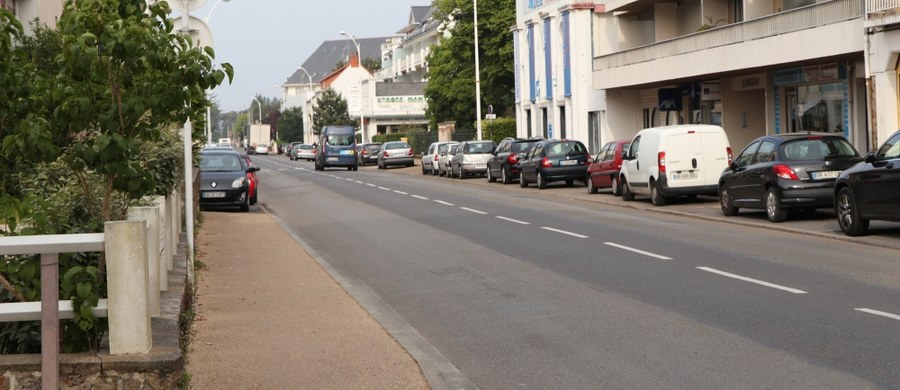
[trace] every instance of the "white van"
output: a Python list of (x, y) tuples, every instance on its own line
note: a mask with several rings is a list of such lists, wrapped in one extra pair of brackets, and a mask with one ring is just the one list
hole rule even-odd
[(732, 151), (725, 132), (721, 127), (712, 125), (675, 125), (641, 130), (633, 139), (620, 171), (620, 181), (623, 187), (622, 195), (624, 200), (629, 201), (634, 199), (635, 195), (649, 195), (653, 204), (658, 206), (666, 203), (667, 198), (679, 196), (694, 196), (704, 194), (716, 195), (718, 180), (722, 172), (732, 161)]

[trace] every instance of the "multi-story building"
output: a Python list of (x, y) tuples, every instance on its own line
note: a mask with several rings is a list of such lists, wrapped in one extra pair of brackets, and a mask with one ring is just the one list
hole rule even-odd
[[(612, 0), (604, 2), (521, 0), (517, 3), (516, 54), (518, 134), (575, 138), (587, 142), (593, 151), (606, 140), (629, 138), (641, 128), (675, 123), (702, 123), (723, 125), (737, 154), (752, 138), (765, 134), (810, 131), (842, 133), (862, 151), (897, 129), (897, 48), (900, 44), (892, 29), (898, 20), (892, 11), (898, 4), (877, 10), (886, 0), (774, 0), (761, 2), (753, 0)], [(584, 77), (583, 54), (592, 56), (591, 78)], [(590, 83), (590, 91), (581, 95), (576, 89)], [(588, 99), (579, 104), (582, 95)]]
[(592, 150), (597, 150), (601, 144), (601, 125), (606, 104), (604, 92), (593, 87), (592, 61), (594, 53), (592, 44), (597, 16), (595, 12), (598, 6), (593, 3), (574, 0), (516, 0), (516, 25), (512, 31), (515, 57), (515, 106), (518, 136), (523, 137), (568, 138), (581, 140)]
[(62, 13), (63, 5), (63, 0), (0, 0), (0, 8), (4, 8), (12, 12), (23, 26), (26, 34), (31, 34), (31, 23), (34, 19), (38, 19), (44, 24), (54, 29), (58, 20)]

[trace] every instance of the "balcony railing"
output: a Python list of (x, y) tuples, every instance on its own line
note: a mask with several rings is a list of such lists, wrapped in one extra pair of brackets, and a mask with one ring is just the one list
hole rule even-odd
[[(770, 37), (855, 19), (862, 16), (863, 0), (833, 0), (828, 2), (807, 6), (747, 21), (724, 26), (609, 54), (596, 57), (594, 63), (594, 70), (609, 69), (702, 50)], [(900, 0), (876, 0), (887, 2), (900, 2)]]
[(866, 0), (866, 13), (868, 14), (881, 12), (896, 8), (900, 8), (900, 0)]

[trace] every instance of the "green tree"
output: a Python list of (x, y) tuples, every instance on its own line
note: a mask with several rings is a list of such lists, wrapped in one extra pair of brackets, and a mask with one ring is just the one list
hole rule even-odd
[(367, 57), (362, 60), (362, 66), (367, 69), (370, 73), (374, 73), (382, 69), (382, 64), (381, 60), (376, 58), (371, 57)]
[(330, 125), (344, 125), (351, 126), (356, 123), (349, 116), (347, 101), (340, 94), (332, 88), (326, 88), (318, 97), (314, 108), (313, 123), (313, 130), (314, 134), (319, 134), (321, 129), (325, 126)]
[(293, 107), (282, 112), (279, 128), (279, 137), (282, 142), (306, 142), (303, 138), (304, 134), (303, 133), (304, 121), (303, 112), (301, 107)]
[[(440, 122), (455, 121), (458, 128), (473, 126), (476, 119), (475, 95), (474, 22), (473, 2), (466, 0), (435, 0), (434, 4), (437, 8), (436, 17), (443, 21), (446, 29), (451, 36), (441, 41), (440, 45), (433, 47), (427, 58), (429, 83), (424, 90), (427, 103), (426, 114), (433, 129)], [(480, 60), (482, 105), (492, 104), (497, 112), (503, 112), (514, 104), (514, 59), (509, 27), (515, 25), (515, 0), (497, 0), (488, 7), (480, 7), (478, 11), (479, 25), (479, 54)]]

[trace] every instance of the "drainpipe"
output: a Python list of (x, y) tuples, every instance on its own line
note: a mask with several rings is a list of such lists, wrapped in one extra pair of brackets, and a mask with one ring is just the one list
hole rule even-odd
[(875, 95), (876, 87), (871, 70), (870, 34), (873, 32), (871, 27), (864, 30), (864, 57), (865, 75), (867, 94), (867, 103), (869, 114), (868, 122), (869, 124), (869, 131), (867, 134), (869, 150), (874, 150), (877, 146), (877, 130), (878, 126), (877, 121), (877, 109), (876, 105), (877, 101)]

